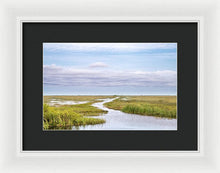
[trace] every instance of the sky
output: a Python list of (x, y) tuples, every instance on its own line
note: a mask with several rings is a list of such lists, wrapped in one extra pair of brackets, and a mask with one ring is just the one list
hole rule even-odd
[(43, 43), (43, 95), (176, 95), (177, 91), (177, 43)]

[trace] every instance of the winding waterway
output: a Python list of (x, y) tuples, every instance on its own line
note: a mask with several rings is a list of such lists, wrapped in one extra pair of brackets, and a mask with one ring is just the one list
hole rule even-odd
[(108, 111), (108, 113), (100, 116), (90, 116), (88, 117), (97, 118), (102, 118), (106, 120), (106, 123), (102, 124), (92, 125), (80, 126), (76, 128), (75, 126), (71, 129), (74, 130), (177, 130), (177, 120), (175, 119), (160, 118), (151, 116), (143, 116), (135, 114), (130, 114), (122, 112), (122, 111), (110, 109), (104, 106), (103, 104), (109, 102), (110, 102), (118, 98), (114, 98), (112, 99), (105, 99), (101, 102), (94, 103), (92, 106)]

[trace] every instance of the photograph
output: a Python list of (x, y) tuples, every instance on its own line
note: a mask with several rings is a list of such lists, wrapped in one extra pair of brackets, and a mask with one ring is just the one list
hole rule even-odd
[(42, 121), (43, 130), (60, 131), (60, 130), (79, 131), (98, 131), (125, 131), (150, 131), (154, 130), (159, 131), (164, 131), (169, 130), (174, 131), (178, 130), (177, 122), (178, 118), (177, 111), (177, 70), (177, 42), (45, 42), (42, 44), (43, 56), (43, 107)]

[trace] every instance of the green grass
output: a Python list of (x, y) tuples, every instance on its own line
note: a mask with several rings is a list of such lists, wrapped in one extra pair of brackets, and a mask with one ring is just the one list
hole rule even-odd
[[(101, 115), (107, 113), (107, 111), (101, 110), (90, 105), (95, 102), (96, 99), (100, 99), (100, 97), (91, 96), (87, 96), (83, 99), (84, 96), (72, 96), (44, 96), (43, 115), (43, 126), (44, 130), (55, 129), (72, 129), (73, 126), (77, 127), (80, 126), (99, 124), (105, 123), (105, 119), (95, 118), (91, 118), (87, 116), (96, 116)], [(89, 99), (90, 102), (89, 103), (73, 105), (60, 105), (50, 106), (46, 103), (48, 103), (53, 99), (60, 99), (61, 101), (66, 100), (81, 101), (89, 101), (87, 100), (85, 99)], [(70, 97), (69, 99), (67, 98)]]
[(159, 117), (171, 118), (175, 118), (177, 117), (176, 108), (176, 96), (123, 96), (111, 102), (107, 103), (105, 103), (105, 106), (112, 109), (120, 110), (126, 113), (154, 116)]
[(84, 116), (98, 116), (104, 114), (105, 114), (109, 111), (107, 111), (100, 109), (97, 108), (90, 105), (94, 102), (90, 102), (90, 103), (81, 104), (73, 105), (65, 105), (57, 107), (60, 111), (71, 110), (69, 111), (74, 112), (80, 114)]
[[(96, 102), (100, 102), (96, 99), (112, 98), (117, 96), (44, 96), (43, 115), (43, 126), (44, 130), (57, 129), (72, 129), (73, 126), (77, 127), (82, 126), (100, 124), (105, 123), (105, 119), (96, 118), (92, 118), (88, 116), (97, 116), (108, 113), (107, 111), (99, 109), (90, 105)], [(106, 107), (113, 109), (120, 110), (124, 112), (129, 113), (143, 115), (147, 115), (159, 117), (173, 118), (177, 118), (176, 111), (176, 96), (118, 96), (119, 98), (111, 102), (105, 104)], [(88, 101), (88, 103), (73, 105), (61, 105), (57, 104), (49, 106), (51, 100), (66, 101)]]

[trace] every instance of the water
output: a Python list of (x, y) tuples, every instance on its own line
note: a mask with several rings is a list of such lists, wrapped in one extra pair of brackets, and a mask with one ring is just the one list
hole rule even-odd
[(162, 118), (150, 116), (143, 116), (134, 114), (130, 114), (126, 113), (116, 110), (110, 109), (104, 106), (103, 104), (109, 102), (110, 102), (118, 98), (114, 98), (112, 99), (105, 99), (104, 98), (102, 102), (93, 103), (95, 104), (91, 105), (100, 109), (106, 110), (109, 112), (108, 113), (101, 116), (90, 116), (88, 117), (97, 118), (102, 118), (106, 120), (106, 123), (102, 124), (92, 125), (81, 126), (77, 127), (73, 127), (72, 130), (177, 130), (177, 121), (176, 119), (172, 119)]
[(61, 101), (54, 99), (50, 101), (49, 105), (51, 106), (58, 105), (56, 104), (61, 105), (72, 105), (81, 104), (88, 103), (88, 101)]

